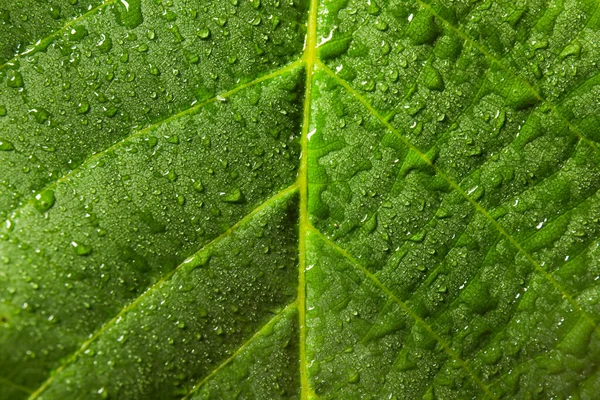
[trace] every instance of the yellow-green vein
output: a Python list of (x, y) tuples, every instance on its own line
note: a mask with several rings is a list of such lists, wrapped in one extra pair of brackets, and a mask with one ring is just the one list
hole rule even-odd
[(377, 285), (388, 297), (394, 301), (404, 310), (434, 338), (454, 360), (460, 364), (460, 366), (468, 372), (475, 383), (490, 397), (496, 398), (488, 388), (477, 376), (471, 369), (464, 360), (461, 359), (452, 349), (448, 343), (435, 332), (429, 324), (420, 317), (405, 303), (399, 298), (373, 274), (342, 248), (328, 238), (313, 226), (309, 226), (310, 231), (318, 235), (321, 240), (345, 258), (356, 268), (360, 270), (363, 274)]
[(595, 327), (597, 327), (596, 322), (589, 316), (569, 293), (526, 251), (481, 205), (467, 194), (461, 187), (442, 171), (423, 153), (413, 145), (395, 128), (371, 105), (349, 84), (340, 78), (330, 69), (324, 64), (319, 62), (318, 66), (335, 79), (369, 110), (369, 112), (397, 136), (426, 163), (436, 171), (437, 175), (443, 179), (455, 190), (463, 197), (472, 204), (474, 208), (493, 224), (495, 228), (533, 265), (535, 269), (543, 275), (571, 305)]
[(433, 15), (448, 26), (452, 30), (473, 46), (486, 57), (503, 69), (516, 77), (521, 82), (528, 87), (537, 99), (547, 104), (547, 106), (555, 112), (557, 116), (565, 122), (581, 140), (588, 142), (595, 150), (599, 150), (595, 142), (589, 139), (582, 134), (578, 127), (573, 124), (561, 114), (556, 106), (551, 101), (544, 98), (538, 90), (530, 83), (515, 72), (507, 67), (504, 66), (500, 59), (491, 54), (486, 48), (480, 45), (473, 39), (440, 15), (428, 4), (421, 0), (415, 0), (429, 11)]
[(21, 57), (35, 52), (39, 49), (45, 47), (45, 42), (49, 41), (65, 31), (70, 27), (86, 18), (91, 15), (94, 14), (107, 6), (116, 2), (116, 0), (108, 0), (103, 3), (97, 6), (92, 8), (88, 11), (77, 17), (69, 21), (69, 22), (59, 29), (50, 33), (50, 34), (45, 37), (38, 40), (35, 45), (27, 50), (16, 55), (12, 58), (0, 66), (0, 71), (7, 66), (12, 65)]
[[(292, 63), (260, 77), (250, 82), (238, 86), (228, 91), (196, 104), (169, 117), (155, 122), (139, 130), (134, 130), (131, 134), (107, 148), (94, 154), (77, 167), (37, 191), (39, 193), (55, 187), (62, 182), (66, 181), (78, 171), (83, 168), (90, 165), (93, 161), (99, 158), (103, 155), (118, 148), (132, 139), (147, 133), (162, 125), (178, 119), (186, 115), (192, 114), (207, 105), (216, 102), (220, 99), (227, 98), (242, 90), (278, 76), (282, 75), (300, 66), (303, 62), (302, 60), (297, 60)], [(18, 207), (12, 210), (12, 218), (16, 218), (21, 210), (33, 201), (32, 197), (25, 201)]]
[(297, 296), (299, 325), (299, 344), (301, 399), (307, 399), (309, 395), (312, 395), (307, 374), (306, 349), (307, 334), (306, 329), (306, 282), (305, 278), (306, 260), (306, 232), (309, 225), (308, 214), (308, 137), (310, 126), (311, 93), (313, 72), (316, 60), (316, 29), (318, 0), (311, 0), (310, 4), (304, 53), (302, 58), (305, 62), (306, 74), (303, 121), (301, 141), (302, 151), (298, 179), (300, 194), (299, 243), (298, 292)]
[[(116, 315), (110, 320), (103, 325), (94, 333), (73, 353), (56, 369), (50, 375), (30, 397), (29, 400), (37, 399), (41, 393), (46, 390), (53, 381), (64, 369), (75, 361), (95, 340), (116, 323), (116, 321), (129, 311), (139, 304), (142, 299), (169, 280), (178, 270), (189, 263), (193, 256), (192, 256), (169, 272), (153, 285), (146, 290), (139, 296), (127, 305)], [(276, 201), (281, 199), (296, 192), (298, 188), (296, 183), (277, 193), (254, 209), (247, 215), (216, 238), (195, 253), (197, 254), (210, 248), (229, 236), (237, 229), (245, 224), (257, 214)]]
[(183, 399), (184, 400), (188, 399), (208, 381), (218, 373), (223, 368), (229, 364), (243, 352), (253, 342), (267, 331), (284, 315), (290, 310), (296, 306), (296, 301), (291, 303), (278, 313), (264, 325), (249, 339), (244, 343), (227, 359), (219, 365), (198, 382)]

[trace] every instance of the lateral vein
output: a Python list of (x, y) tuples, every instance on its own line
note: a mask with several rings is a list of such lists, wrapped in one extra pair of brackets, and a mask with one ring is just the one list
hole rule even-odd
[(442, 171), (393, 126), (371, 105), (347, 82), (341, 79), (323, 63), (319, 63), (318, 66), (335, 79), (369, 110), (369, 112), (383, 124), (386, 128), (397, 136), (403, 141), (405, 145), (413, 151), (426, 163), (436, 171), (437, 175), (443, 179), (475, 208), (479, 212), (494, 225), (495, 229), (499, 231), (511, 244), (516, 249), (533, 265), (535, 269), (543, 275), (570, 304), (585, 318), (596, 328), (597, 324), (583, 309), (573, 297), (564, 289), (561, 284), (539, 264), (494, 218), (490, 215), (488, 211), (466, 193), (459, 184), (455, 182)]
[[(46, 390), (53, 381), (64, 369), (75, 361), (95, 340), (116, 323), (116, 321), (137, 305), (142, 299), (169, 280), (169, 279), (187, 263), (185, 261), (166, 274), (153, 285), (148, 288), (139, 296), (127, 305), (116, 315), (110, 320), (103, 325), (84, 342), (81, 345), (78, 350), (73, 353), (53, 372), (29, 398), (31, 400), (38, 398), (41, 393)], [(233, 232), (246, 223), (254, 216), (274, 202), (292, 193), (296, 192), (298, 188), (296, 182), (294, 184), (282, 190), (261, 204), (219, 236), (204, 246), (191, 256), (191, 257), (204, 251), (215, 245), (224, 239), (230, 236)]]
[(322, 241), (349, 261), (355, 268), (359, 269), (362, 273), (379, 287), (388, 297), (394, 301), (418, 323), (425, 328), (430, 335), (443, 347), (447, 354), (459, 363), (461, 367), (467, 371), (473, 380), (486, 394), (492, 398), (497, 398), (481, 380), (471, 369), (464, 360), (461, 359), (452, 349), (449, 344), (434, 331), (430, 325), (419, 316), (404, 302), (399, 298), (371, 272), (367, 268), (363, 266), (353, 257), (346, 251), (328, 238), (318, 230), (311, 226), (310, 230), (320, 237)]

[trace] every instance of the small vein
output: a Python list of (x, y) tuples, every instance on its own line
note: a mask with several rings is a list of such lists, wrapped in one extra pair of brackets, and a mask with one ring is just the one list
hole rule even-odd
[[(166, 274), (154, 284), (147, 289), (139, 296), (123, 308), (120, 312), (107, 322), (94, 333), (73, 353), (56, 369), (50, 375), (41, 385), (28, 399), (31, 400), (38, 398), (49, 386), (58, 375), (78, 358), (95, 340), (116, 323), (116, 321), (137, 305), (142, 299), (165, 283), (187, 263), (185, 261)], [(298, 187), (296, 183), (282, 190), (255, 208), (243, 218), (209, 243), (197, 251), (194, 255), (206, 250), (212, 247), (228, 237), (236, 230), (251, 220), (257, 214), (276, 201), (285, 197), (297, 191)]]
[(40, 48), (40, 44), (50, 39), (54, 38), (72, 26), (76, 23), (83, 20), (89, 16), (99, 11), (107, 6), (116, 2), (116, 0), (108, 0), (103, 3), (95, 7), (75, 18), (71, 20), (61, 28), (57, 30), (52, 32), (48, 35), (43, 38), (39, 39), (33, 47), (23, 52), (16, 55), (12, 58), (0, 66), (0, 70), (4, 69), (5, 67), (14, 65), (20, 57), (34, 53)]
[(251, 344), (262, 335), (284, 315), (291, 309), (296, 307), (296, 300), (287, 306), (264, 325), (249, 339), (245, 342), (227, 359), (215, 368), (196, 384), (194, 386), (182, 400), (188, 399), (207, 382), (217, 374), (220, 370), (228, 365), (247, 349), (250, 344)]
[(0, 377), (0, 382), (1, 384), (10, 386), (22, 392), (29, 394), (33, 392), (33, 390), (27, 387), (18, 384), (6, 378)]
[[(303, 60), (297, 60), (292, 63), (260, 77), (250, 82), (238, 86), (226, 92), (217, 95), (183, 110), (167, 118), (155, 122), (148, 126), (139, 130), (134, 130), (131, 134), (107, 148), (92, 155), (78, 166), (59, 178), (51, 182), (35, 192), (39, 193), (55, 187), (59, 184), (67, 180), (77, 172), (90, 164), (95, 160), (107, 153), (118, 148), (132, 139), (156, 129), (160, 126), (171, 122), (184, 116), (192, 114), (210, 103), (214, 103), (223, 98), (227, 98), (244, 89), (248, 88), (265, 81), (284, 74), (303, 64)], [(12, 218), (16, 218), (21, 211), (29, 204), (33, 202), (34, 197), (31, 197), (12, 211)]]
[(514, 76), (531, 90), (537, 99), (547, 104), (549, 108), (553, 110), (565, 123), (571, 127), (576, 136), (590, 144), (595, 150), (599, 150), (595, 142), (583, 135), (579, 128), (562, 115), (554, 103), (543, 97), (537, 89), (520, 75), (509, 68), (503, 65), (500, 59), (491, 54), (486, 48), (480, 45), (468, 35), (444, 18), (438, 13), (428, 4), (421, 0), (415, 0), (454, 31), (465, 40), (470, 43), (486, 57), (495, 63), (504, 70)]
[(419, 316), (404, 302), (399, 298), (371, 272), (367, 268), (363, 266), (353, 257), (346, 251), (328, 238), (312, 225), (308, 228), (322, 239), (321, 240), (349, 261), (351, 264), (362, 272), (382, 290), (385, 294), (399, 305), (403, 309), (418, 323), (424, 327), (427, 331), (444, 349), (448, 355), (449, 355), (460, 364), (460, 366), (468, 372), (475, 383), (490, 397), (496, 398), (482, 381), (474, 373), (464, 360), (461, 359), (452, 349), (449, 344), (434, 331), (430, 325)]
[[(510, 204), (512, 200), (536, 189), (544, 182), (559, 174), (562, 169), (558, 169), (549, 175), (544, 177), (538, 181), (532, 186), (525, 189), (523, 191), (514, 193), (511, 197), (498, 205), (494, 210), (500, 208), (506, 204)], [(556, 221), (577, 207), (582, 203), (593, 196), (594, 196), (595, 192), (577, 204), (570, 209), (565, 211), (565, 213), (557, 216)], [(448, 252), (443, 258), (435, 269), (428, 273), (428, 276), (432, 276), (441, 266), (441, 263), (447, 258)], [(471, 221), (465, 225), (465, 228), (456, 239), (454, 243), (458, 242), (465, 233), (468, 227), (473, 221)], [(523, 242), (527, 242), (532, 237), (539, 233), (538, 231), (525, 238)], [(490, 158), (478, 168), (481, 168), (492, 160)], [(426, 282), (424, 280), (421, 284), (414, 289), (415, 291)], [(442, 207), (443, 202), (440, 202), (440, 207), (437, 208), (436, 211)], [(546, 224), (543, 229), (546, 229), (550, 224)], [(573, 152), (570, 156), (576, 152), (576, 145)], [(577, 145), (584, 142), (580, 141), (577, 141)], [(430, 222), (433, 218), (433, 217), (427, 221)], [(470, 173), (467, 177), (472, 175)], [(507, 146), (508, 148), (512, 143)], [(549, 220), (548, 222), (554, 221)]]
[[(539, 356), (535, 356), (527, 359), (524, 361), (515, 365), (511, 365), (509, 371), (504, 373), (490, 383), (490, 388), (497, 386), (501, 383), (510, 375), (514, 372), (520, 367), (526, 366), (532, 364), (537, 361)], [(548, 354), (558, 353), (557, 346), (565, 342), (569, 335), (577, 326), (577, 321), (564, 335), (563, 339), (555, 342), (555, 347), (547, 352), (540, 354), (540, 356)], [(595, 328), (594, 331), (598, 331)]]
[(369, 110), (373, 115), (393, 133), (395, 134), (428, 165), (435, 170), (437, 174), (473, 205), (474, 208), (488, 219), (500, 233), (506, 237), (509, 241), (534, 267), (539, 272), (552, 284), (571, 305), (595, 327), (597, 326), (596, 322), (588, 315), (569, 293), (526, 251), (481, 205), (467, 194), (461, 187), (442, 171), (419, 150), (401, 134), (372, 106), (347, 82), (338, 77), (332, 70), (322, 63), (317, 64), (327, 73), (335, 79)]

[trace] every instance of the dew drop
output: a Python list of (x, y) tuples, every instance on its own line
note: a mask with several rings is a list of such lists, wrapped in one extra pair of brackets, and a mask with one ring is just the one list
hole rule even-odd
[(0, 151), (13, 151), (14, 149), (14, 148), (13, 144), (5, 139), (0, 138)]
[(88, 32), (85, 27), (81, 26), (73, 26), (69, 32), (68, 37), (70, 41), (79, 41), (88, 35)]
[(73, 241), (70, 243), (74, 250), (76, 255), (81, 256), (87, 256), (91, 254), (93, 250), (92, 247), (84, 244)]
[(210, 35), (210, 30), (207, 28), (201, 28), (196, 32), (196, 36), (200, 38), (201, 39), (207, 39)]
[(40, 124), (42, 124), (46, 122), (49, 118), (50, 117), (50, 113), (46, 110), (42, 108), (36, 108), (38, 109), (33, 109), (29, 111), (31, 115), (33, 115), (36, 122)]
[(117, 4), (114, 9), (117, 20), (118, 23), (128, 28), (134, 28), (140, 25), (143, 21), (143, 17), (141, 7), (141, 0), (120, 0)]
[(103, 53), (108, 53), (112, 48), (113, 43), (111, 38), (108, 35), (102, 34), (99, 41), (96, 46), (97, 46), (98, 50)]
[(54, 191), (50, 190), (45, 190), (35, 195), (34, 206), (35, 208), (42, 213), (48, 211), (55, 203), (55, 196)]
[(51, 6), (49, 10), (50, 16), (52, 19), (56, 20), (60, 18), (61, 11), (60, 7), (56, 6)]
[(90, 104), (86, 101), (82, 101), (84, 102), (79, 103), (76, 110), (77, 114), (84, 114), (88, 112), (90, 108)]
[(24, 85), (24, 83), (22, 75), (20, 72), (13, 70), (9, 70), (7, 74), (7, 86), (10, 88), (22, 88)]
[(221, 201), (228, 203), (240, 203), (244, 201), (244, 197), (243, 194), (240, 189), (236, 188), (234, 188), (230, 190), (229, 191), (220, 193), (220, 197)]
[(204, 187), (201, 181), (199, 180), (193, 182), (193, 187), (196, 192), (202, 192), (204, 189)]

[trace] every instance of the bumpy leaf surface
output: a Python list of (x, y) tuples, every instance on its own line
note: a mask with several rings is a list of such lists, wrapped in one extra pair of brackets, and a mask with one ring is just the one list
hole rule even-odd
[(0, 272), (0, 399), (359, 399), (594, 399), (600, 392), (600, 101), (600, 3), (596, 0), (128, 0), (9, 0), (0, 4)]

